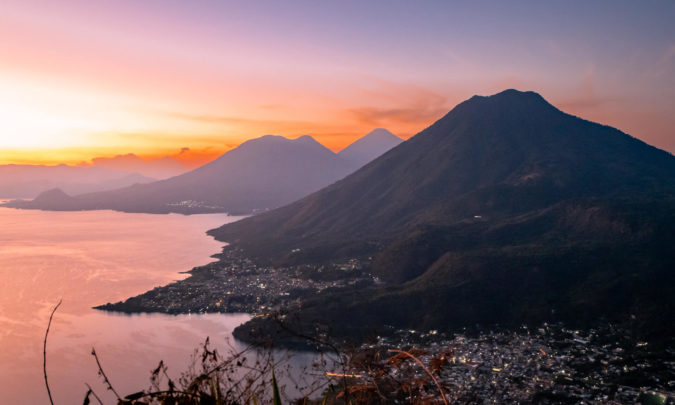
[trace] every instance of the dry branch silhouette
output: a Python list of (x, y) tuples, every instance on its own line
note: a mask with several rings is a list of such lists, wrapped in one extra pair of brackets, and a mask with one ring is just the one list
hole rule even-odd
[(43, 345), (43, 372), (45, 384), (51, 405), (55, 405), (54, 404), (48, 380), (46, 365), (46, 351), (48, 335), (50, 330), (51, 325), (54, 314), (60, 306), (62, 302), (62, 299), (60, 299), (56, 306), (53, 309), (50, 315), (47, 327), (45, 334)]

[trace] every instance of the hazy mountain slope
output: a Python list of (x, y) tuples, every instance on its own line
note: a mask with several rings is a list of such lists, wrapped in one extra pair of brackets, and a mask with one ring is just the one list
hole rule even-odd
[(188, 169), (171, 156), (166, 156), (149, 160), (145, 160), (134, 154), (129, 153), (124, 155), (119, 155), (112, 157), (97, 157), (92, 159), (92, 166), (137, 173), (156, 179), (164, 179), (185, 173)]
[(332, 152), (307, 135), (294, 140), (289, 140), (279, 136), (265, 136), (244, 143), (213, 162), (163, 183), (160, 190), (168, 196), (167, 200), (179, 201), (184, 200), (192, 200), (203, 201), (235, 211), (247, 211), (274, 208), (292, 201), (335, 181), (349, 173), (350, 167), (343, 162)]
[(0, 165), (0, 198), (33, 198), (42, 192), (55, 188), (59, 188), (70, 194), (79, 194), (113, 189), (127, 186), (137, 183), (148, 183), (156, 180), (136, 173), (93, 167), (79, 167), (63, 165), (52, 166), (30, 165)]
[(44, 198), (36, 205), (43, 209), (113, 209), (123, 211), (164, 213), (169, 212), (191, 213), (220, 211), (235, 212), (247, 212), (277, 207), (318, 189), (346, 175), (350, 168), (332, 152), (309, 137), (303, 137), (293, 140), (277, 136), (265, 136), (246, 142), (212, 162), (182, 175), (149, 184), (116, 190), (73, 197), (70, 202), (59, 200), (52, 204)]
[(366, 142), (367, 149), (361, 154), (362, 148), (357, 145), (352, 149), (361, 158), (353, 160), (344, 160), (309, 136), (305, 136), (292, 140), (277, 136), (268, 135), (245, 142), (214, 161), (182, 175), (148, 184), (138, 185), (102, 193), (94, 193), (50, 200), (51, 193), (33, 202), (11, 202), (6, 205), (19, 208), (32, 208), (52, 210), (75, 210), (110, 209), (132, 212), (166, 213), (171, 212), (188, 213), (213, 212), (248, 213), (275, 208), (291, 202), (338, 180), (362, 165), (363, 155), (376, 153), (379, 148), (381, 154), (389, 148), (390, 142), (381, 142), (377, 139)]
[(357, 168), (359, 168), (380, 156), (387, 151), (404, 141), (384, 128), (377, 128), (367, 134), (354, 142), (339, 152), (338, 156), (351, 163)]

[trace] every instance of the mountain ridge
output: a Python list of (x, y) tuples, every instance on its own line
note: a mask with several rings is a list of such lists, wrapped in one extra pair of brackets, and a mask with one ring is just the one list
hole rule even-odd
[[(668, 246), (675, 241), (675, 157), (613, 128), (578, 118), (560, 111), (536, 93), (510, 90), (489, 97), (477, 96), (462, 103), (432, 125), (345, 178), (287, 206), (214, 229), (209, 234), (260, 261), (278, 266), (339, 261), (353, 256), (368, 261), (374, 275), (386, 281), (385, 286), (364, 294), (359, 292), (331, 294), (304, 302), (297, 316), (305, 326), (315, 321), (329, 322), (334, 330), (380, 333), (383, 324), (406, 328), (446, 328), (478, 323), (512, 325), (563, 320), (573, 324), (604, 317), (618, 322), (638, 315), (647, 332), (672, 324), (674, 303), (665, 286), (674, 283), (675, 255)], [(250, 330), (269, 331), (270, 324), (257, 318), (239, 329), (239, 338), (250, 339)]]
[(51, 166), (41, 165), (27, 165), (9, 164), (0, 166), (0, 197), (5, 198), (34, 198), (43, 191), (54, 188), (60, 188), (69, 194), (81, 194), (91, 192), (109, 190), (130, 185), (136, 183), (149, 183), (157, 179), (146, 177), (140, 174), (92, 166), (87, 167), (71, 166), (63, 164)]
[[(308, 135), (293, 139), (272, 135), (266, 135), (245, 142), (211, 162), (186, 173), (171, 178), (142, 185), (133, 185), (125, 188), (98, 193), (93, 193), (49, 200), (49, 194), (33, 201), (15, 201), (4, 204), (10, 207), (55, 210), (112, 209), (117, 211), (160, 213), (176, 212), (186, 214), (212, 212), (228, 212), (232, 214), (244, 214), (262, 211), (287, 204), (343, 177), (358, 168), (363, 162), (347, 162)], [(380, 152), (384, 152), (390, 146), (382, 144)]]
[[(670, 184), (675, 170), (671, 154), (652, 147), (613, 128), (589, 122), (561, 112), (535, 93), (522, 93), (525, 103), (545, 112), (544, 125), (548, 123), (552, 113), (556, 127), (543, 140), (541, 133), (537, 135), (538, 146), (531, 150), (527, 161), (522, 151), (533, 138), (516, 134), (507, 139), (498, 135), (506, 130), (476, 113), (475, 108), (494, 110), (496, 104), (506, 109), (491, 114), (507, 119), (507, 128), (515, 123), (511, 109), (523, 107), (510, 105), (517, 92), (510, 90), (488, 98), (478, 96), (461, 103), (437, 122), (370, 164), (339, 182), (288, 206), (270, 228), (281, 232), (295, 226), (295, 233), (309, 233), (307, 240), (318, 241), (315, 237), (326, 232), (312, 231), (327, 226), (344, 228), (345, 239), (350, 240), (356, 235), (367, 236), (374, 219), (384, 219), (392, 230), (409, 222), (424, 222), (424, 216), (414, 216), (423, 209), (428, 217), (433, 212), (444, 213), (443, 218), (454, 220), (482, 215), (482, 204), (490, 203), (482, 196), (488, 186), (505, 197), (501, 203), (507, 211), (516, 207), (515, 200), (531, 206), (553, 201), (566, 193), (568, 197), (583, 196), (587, 187), (603, 194), (621, 188), (642, 189), (644, 184), (626, 184), (612, 180), (615, 174), (596, 170), (593, 162), (582, 167), (575, 163), (577, 156), (584, 153), (588, 141), (575, 134), (580, 126), (591, 125), (593, 131), (600, 130), (602, 139), (589, 140), (597, 144), (617, 136), (624, 151), (636, 145), (644, 153), (656, 152), (655, 156), (661, 161), (669, 160)], [(210, 232), (219, 239), (234, 242), (246, 237), (246, 225), (264, 221), (271, 213), (225, 226), (232, 231), (224, 235), (219, 229)], [(547, 146), (550, 141), (560, 144), (562, 139), (562, 146), (572, 150), (562, 155)], [(572, 132), (572, 145), (566, 145), (568, 139), (556, 137), (562, 131)], [(538, 201), (522, 197), (538, 188), (545, 188), (537, 193)], [(447, 202), (462, 198), (454, 204), (456, 212), (448, 212)], [(453, 140), (452, 135), (457, 131), (470, 132)], [(600, 156), (608, 166), (617, 165), (609, 158)], [(489, 138), (475, 136), (476, 131), (491, 134)], [(639, 160), (648, 166), (654, 163), (651, 158)], [(420, 172), (420, 176), (405, 176), (412, 171)], [(339, 197), (345, 194), (351, 195), (348, 202)], [(297, 243), (291, 238), (284, 248)], [(302, 218), (294, 214), (294, 210), (302, 213)], [(467, 119), (474, 125), (467, 129)], [(383, 210), (381, 206), (388, 206), (391, 210)], [(381, 227), (371, 233), (381, 233)], [(383, 204), (369, 204), (380, 200)], [(456, 150), (465, 151), (460, 156)]]
[(354, 162), (360, 167), (373, 160), (382, 154), (383, 149), (389, 150), (404, 141), (384, 128), (376, 128), (346, 147), (336, 154), (345, 160)]

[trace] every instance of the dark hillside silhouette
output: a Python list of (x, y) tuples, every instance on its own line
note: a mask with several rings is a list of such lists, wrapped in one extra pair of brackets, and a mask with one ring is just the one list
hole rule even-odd
[(476, 96), (464, 102), (428, 128), (346, 178), (291, 205), (215, 229), (210, 233), (261, 260), (279, 264), (329, 261), (352, 256), (373, 256), (373, 272), (390, 284), (369, 294), (327, 296), (302, 305), (305, 319), (323, 318), (339, 324), (338, 330), (386, 324), (401, 326), (448, 327), (459, 324), (539, 322), (554, 319), (588, 321), (603, 316), (625, 319), (631, 314), (641, 314), (641, 321), (655, 327), (667, 317), (672, 320), (673, 299), (664, 286), (674, 284), (675, 254), (670, 247), (675, 240), (675, 157), (617, 130), (563, 113), (535, 93), (510, 90), (488, 97)]

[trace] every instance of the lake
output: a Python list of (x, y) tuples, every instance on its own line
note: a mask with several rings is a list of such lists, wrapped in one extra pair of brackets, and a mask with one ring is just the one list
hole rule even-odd
[[(227, 339), (236, 350), (244, 346), (231, 338), (232, 329), (251, 318), (246, 314), (165, 315), (161, 314), (122, 315), (93, 310), (92, 306), (121, 300), (186, 276), (179, 273), (215, 260), (209, 256), (220, 252), (223, 244), (206, 235), (205, 231), (242, 218), (218, 214), (184, 216), (175, 214), (164, 215), (132, 214), (109, 211), (53, 212), (0, 208), (0, 402), (16, 404), (48, 403), (42, 372), (42, 344), (50, 312), (60, 298), (64, 302), (55, 314), (48, 340), (47, 367), (52, 395), (56, 404), (82, 403), (88, 382), (107, 403), (114, 403), (112, 393), (106, 390), (97, 374), (96, 363), (90, 353), (94, 346), (108, 376), (118, 392), (128, 394), (149, 387), (150, 372), (162, 359), (168, 365), (170, 377), (175, 378), (190, 364), (194, 351), (208, 336), (215, 347), (225, 349)], [(300, 355), (300, 363), (312, 362), (310, 355)]]

